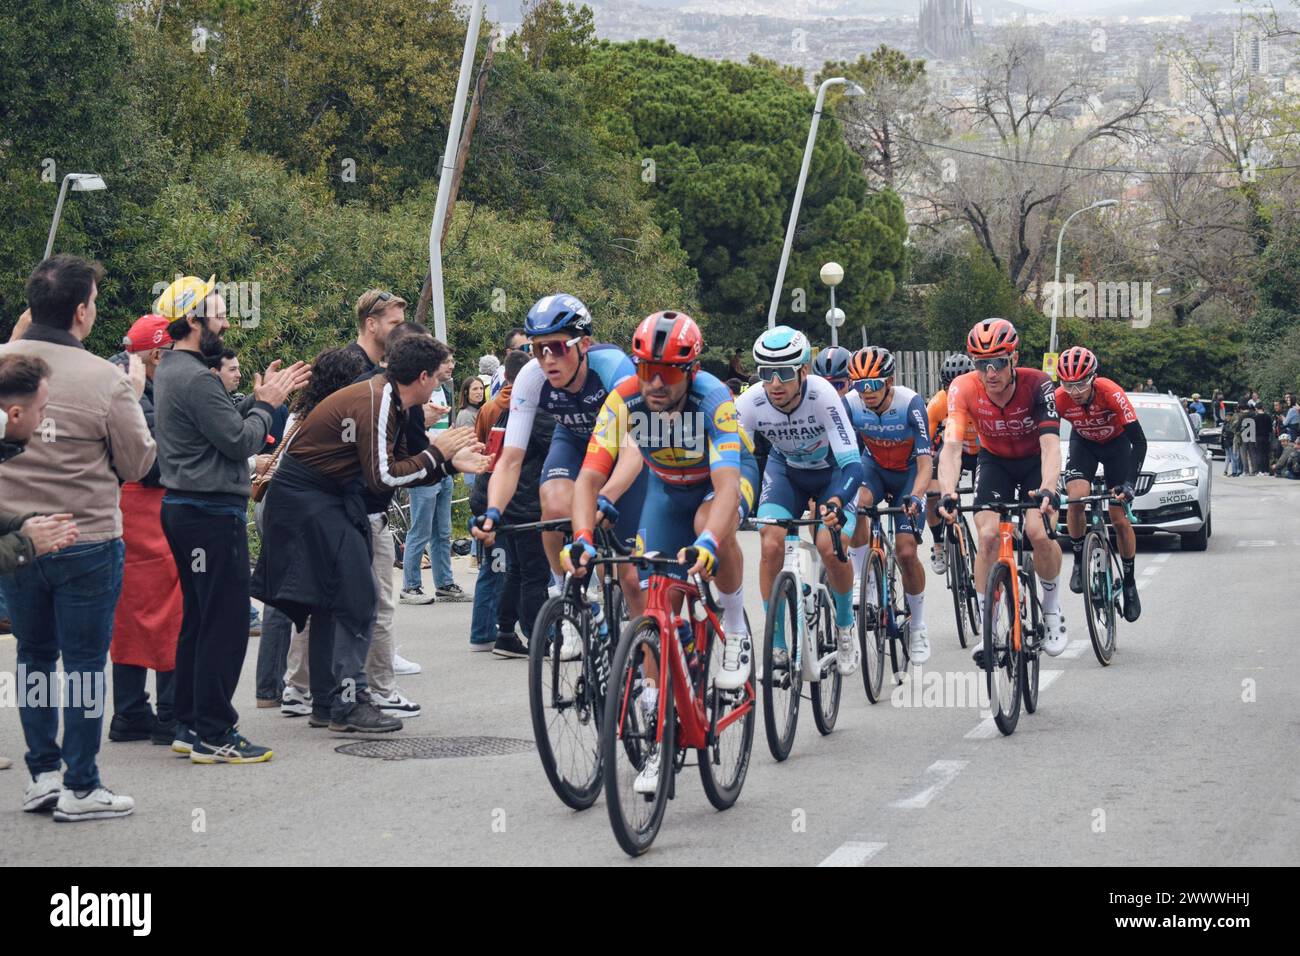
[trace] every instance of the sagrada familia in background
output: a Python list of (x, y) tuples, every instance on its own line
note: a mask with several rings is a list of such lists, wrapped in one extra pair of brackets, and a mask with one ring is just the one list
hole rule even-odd
[(974, 46), (973, 14), (971, 0), (921, 0), (918, 15), (918, 40), (923, 51), (933, 57), (943, 59), (954, 59), (969, 53)]

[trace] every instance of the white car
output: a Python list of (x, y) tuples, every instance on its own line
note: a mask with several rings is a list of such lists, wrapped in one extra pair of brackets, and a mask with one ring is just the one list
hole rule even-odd
[[(1127, 393), (1146, 435), (1148, 447), (1142, 470), (1154, 473), (1155, 479), (1149, 492), (1135, 499), (1130, 507), (1136, 520), (1134, 527), (1137, 535), (1149, 535), (1158, 532), (1180, 535), (1183, 550), (1205, 551), (1212, 532), (1210, 502), (1213, 470), (1211, 454), (1205, 446), (1198, 444), (1187, 415), (1175, 396), (1152, 393)], [(1061, 426), (1062, 452), (1068, 463), (1070, 424), (1062, 419)]]

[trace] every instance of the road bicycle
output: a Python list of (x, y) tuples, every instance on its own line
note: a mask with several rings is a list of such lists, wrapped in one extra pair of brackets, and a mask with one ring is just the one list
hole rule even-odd
[[(885, 653), (887, 647), (896, 683), (900, 681), (910, 661), (910, 617), (900, 584), (901, 578), (893, 542), (897, 529), (897, 516), (905, 511), (902, 507), (881, 507), (878, 503), (866, 508), (858, 507), (857, 514), (871, 522), (870, 550), (866, 557), (859, 584), (857, 627), (862, 662), (861, 671), (867, 697), (873, 705), (882, 698)], [(885, 533), (882, 519), (887, 516), (891, 519), (890, 531)], [(923, 538), (914, 528), (913, 533), (919, 545)]]
[[(748, 771), (754, 731), (755, 706), (753, 656), (749, 657), (749, 677), (741, 689), (727, 692), (715, 686), (724, 651), (724, 633), (710, 586), (699, 575), (690, 581), (651, 571), (645, 613), (629, 623), (623, 631), (613, 658), (613, 692), (607, 695), (605, 715), (600, 729), (602, 765), (608, 812), (615, 837), (624, 851), (636, 857), (651, 847), (661, 825), (669, 799), (675, 797), (675, 781), (690, 750), (696, 750), (702, 785), (711, 804), (720, 811), (730, 808), (738, 798)], [(643, 568), (682, 568), (681, 562), (652, 553), (610, 560), (609, 564), (632, 563)], [(659, 772), (653, 793), (637, 793), (634, 788), (636, 778), (651, 759), (659, 759)], [(648, 709), (642, 702), (648, 680), (658, 676), (658, 705)]]
[[(1102, 666), (1110, 665), (1117, 646), (1118, 618), (1122, 612), (1123, 588), (1123, 565), (1117, 549), (1112, 542), (1113, 527), (1109, 515), (1110, 507), (1118, 503), (1101, 479), (1093, 478), (1091, 494), (1076, 499), (1062, 498), (1062, 511), (1071, 504), (1086, 505), (1086, 530), (1082, 554), (1083, 590), (1086, 616), (1092, 646), (1096, 657)], [(1144, 472), (1139, 474), (1134, 494), (1139, 497), (1149, 492), (1155, 477), (1154, 473)]]
[[(822, 735), (828, 735), (834, 728), (838, 715), (843, 682), (836, 663), (837, 649), (833, 598), (817, 546), (799, 537), (796, 528), (822, 526), (822, 519), (780, 519), (756, 518), (754, 525), (779, 525), (786, 530), (783, 568), (774, 579), (769, 596), (761, 674), (765, 730), (770, 752), (777, 761), (784, 761), (791, 751), (798, 720), (803, 682), (809, 682), (815, 724)], [(780, 627), (788, 649), (784, 663), (774, 663), (775, 639)], [(836, 558), (846, 561), (839, 529), (830, 532)]]
[[(964, 514), (959, 512), (954, 522), (946, 527), (945, 540), (946, 562), (946, 584), (952, 596), (960, 646), (964, 648), (968, 647), (968, 636), (978, 641), (980, 634), (980, 618), (978, 610), (977, 587), (974, 577), (974, 564), (977, 551), (977, 540), (973, 534)], [(970, 493), (973, 489), (968, 487), (956, 490), (958, 495)]]

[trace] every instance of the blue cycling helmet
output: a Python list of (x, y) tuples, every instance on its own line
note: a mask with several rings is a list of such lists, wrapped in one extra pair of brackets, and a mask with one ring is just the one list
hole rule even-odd
[(812, 369), (813, 374), (828, 379), (849, 379), (849, 364), (853, 354), (846, 348), (835, 346), (822, 349), (813, 362)]
[(760, 366), (799, 366), (807, 364), (811, 357), (811, 348), (807, 338), (803, 333), (788, 326), (776, 326), (763, 333), (755, 342), (752, 352), (755, 363)]
[(525, 322), (525, 335), (532, 337), (570, 330), (579, 335), (587, 336), (591, 334), (593, 325), (592, 318), (586, 306), (577, 297), (564, 293), (558, 293), (540, 298), (528, 312)]

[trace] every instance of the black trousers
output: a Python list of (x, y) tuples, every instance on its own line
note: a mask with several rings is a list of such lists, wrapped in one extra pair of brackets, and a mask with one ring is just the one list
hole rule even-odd
[[(512, 598), (516, 601), (517, 618), (525, 634), (531, 636), (532, 626), (543, 603), (547, 600), (550, 577), (550, 568), (542, 543), (541, 532), (525, 532), (517, 534), (503, 534), (496, 540), (506, 548), (508, 567), (507, 576), (501, 604), (503, 610)], [(504, 617), (503, 612), (499, 617), (499, 621)]]
[(232, 702), (248, 647), (248, 618), (250, 573), (246, 520), (233, 514), (188, 504), (170, 503), (164, 498), (161, 522), (177, 566), (183, 598), (183, 618), (177, 648), (174, 695), (175, 716), (180, 725), (194, 729), (202, 741), (218, 739), (239, 721)]
[(313, 712), (323, 717), (328, 709), (331, 719), (342, 721), (356, 704), (370, 698), (364, 671), (365, 661), (370, 648), (371, 631), (367, 629), (354, 633), (325, 610), (314, 609), (310, 616), (310, 629), (308, 642), (309, 676)]
[[(155, 713), (150, 706), (147, 688), (148, 668), (136, 665), (112, 663), (114, 714), (128, 721), (144, 719)], [(174, 720), (174, 671), (155, 672), (156, 716), (160, 723), (168, 724)]]

